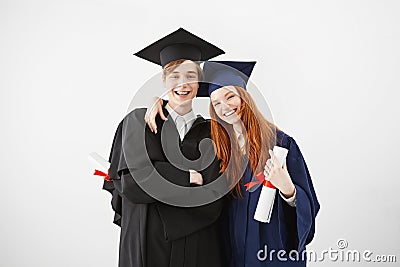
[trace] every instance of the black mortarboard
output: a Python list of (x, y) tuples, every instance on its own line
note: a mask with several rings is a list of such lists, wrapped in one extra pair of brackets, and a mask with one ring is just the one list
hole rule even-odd
[[(224, 86), (239, 86), (246, 89), (246, 85), (256, 63), (255, 61), (248, 62), (230, 61), (208, 61), (204, 63), (203, 68), (205, 79), (209, 84), (208, 91), (208, 96), (214, 91)], [(206, 92), (202, 92), (203, 95)]]
[(225, 53), (224, 51), (210, 43), (183, 29), (184, 28), (179, 28), (179, 29), (155, 42), (138, 52), (134, 54), (139, 57), (159, 65), (164, 66), (170, 62), (181, 59), (188, 59), (194, 61), (204, 61)]

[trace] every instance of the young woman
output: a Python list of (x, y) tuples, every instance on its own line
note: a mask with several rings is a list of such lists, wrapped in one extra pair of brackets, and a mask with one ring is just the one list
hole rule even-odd
[[(221, 162), (221, 171), (226, 173), (231, 180), (241, 178), (232, 191), (232, 197), (226, 209), (226, 216), (229, 230), (226, 234), (229, 246), (230, 266), (264, 266), (270, 264), (274, 266), (302, 266), (306, 264), (306, 259), (302, 258), (305, 247), (313, 238), (315, 229), (315, 218), (319, 209), (319, 205), (305, 161), (294, 139), (283, 132), (262, 116), (249, 93), (245, 89), (247, 80), (255, 63), (221, 62), (205, 63), (204, 71), (210, 82), (209, 95), (210, 93), (211, 136), (215, 143), (216, 153)], [(258, 202), (262, 186), (253, 192), (246, 191), (246, 185), (252, 181), (254, 175), (264, 171), (267, 179), (279, 190), (275, 200), (270, 223), (264, 223), (257, 221), (253, 218)], [(275, 145), (288, 149), (288, 154), (283, 167), (279, 166), (272, 150)], [(238, 167), (243, 163), (243, 157), (247, 158), (248, 162), (243, 176), (237, 172)], [(233, 161), (235, 167), (228, 167), (229, 161)], [(232, 141), (235, 149), (229, 150)], [(246, 136), (245, 141), (241, 141), (242, 135)], [(237, 138), (228, 139), (229, 134)]]
[[(313, 238), (315, 230), (315, 218), (319, 209), (319, 205), (307, 167), (299, 148), (294, 139), (280, 130), (273, 124), (265, 119), (257, 108), (250, 94), (245, 90), (247, 81), (253, 69), (255, 62), (205, 62), (204, 69), (206, 80), (209, 84), (211, 125), (211, 137), (215, 144), (216, 153), (221, 162), (221, 172), (225, 173), (234, 187), (231, 191), (231, 198), (225, 208), (222, 231), (225, 242), (225, 255), (230, 267), (259, 266), (306, 266), (305, 252), (306, 246)], [(279, 191), (274, 202), (270, 223), (263, 223), (254, 219), (254, 215), (258, 202), (262, 186), (254, 190), (247, 191), (245, 186), (254, 180), (254, 175), (264, 171), (266, 177)], [(277, 160), (271, 149), (276, 145), (288, 149), (288, 155), (282, 168), (276, 164)]]
[[(119, 261), (119, 267), (167, 267), (171, 266), (192, 267), (218, 267), (222, 265), (221, 248), (217, 222), (223, 206), (222, 200), (199, 206), (185, 205), (192, 199), (178, 194), (184, 189), (208, 184), (219, 176), (219, 163), (216, 157), (207, 168), (198, 168), (200, 154), (199, 143), (205, 139), (210, 138), (210, 125), (206, 120), (194, 114), (192, 110), (192, 100), (198, 93), (199, 85), (198, 80), (202, 73), (200, 67), (195, 61), (213, 57), (218, 49), (183, 29), (179, 30), (144, 49), (135, 55), (163, 66), (163, 82), (170, 100), (168, 105), (163, 108), (163, 112), (170, 115), (168, 121), (157, 120), (156, 124), (160, 130), (155, 136), (144, 122), (145, 109), (136, 109), (129, 113), (120, 124), (115, 135), (111, 153), (109, 174), (111, 181), (105, 181), (104, 188), (113, 194), (112, 206), (116, 212), (115, 223), (121, 226)], [(178, 199), (182, 205), (175, 204)]]

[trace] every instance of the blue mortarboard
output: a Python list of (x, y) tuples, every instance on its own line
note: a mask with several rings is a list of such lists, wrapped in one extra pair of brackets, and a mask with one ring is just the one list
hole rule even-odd
[[(246, 85), (256, 63), (255, 61), (248, 62), (228, 61), (205, 61), (203, 68), (205, 79), (209, 84), (208, 88), (204, 89), (204, 87), (198, 88), (202, 90), (201, 95), (206, 94), (210, 95), (214, 91), (222, 87), (227, 86), (239, 86), (246, 89)], [(205, 89), (209, 91), (204, 92)]]
[(212, 44), (206, 41), (182, 28), (179, 29), (151, 44), (134, 55), (164, 67), (167, 64), (173, 61), (181, 59), (188, 59), (194, 61), (203, 61), (208, 60), (219, 55), (224, 54), (224, 51)]

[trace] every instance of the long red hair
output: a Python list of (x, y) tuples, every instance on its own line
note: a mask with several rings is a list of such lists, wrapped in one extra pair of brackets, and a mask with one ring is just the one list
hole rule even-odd
[[(238, 86), (234, 86), (241, 100), (241, 104), (238, 113), (241, 119), (247, 135), (247, 146), (244, 148), (253, 174), (256, 174), (264, 170), (264, 166), (269, 157), (268, 150), (273, 148), (276, 142), (276, 131), (279, 129), (273, 124), (264, 118), (249, 93), (243, 88)], [(243, 154), (239, 147), (232, 125), (228, 124), (220, 119), (217, 115), (212, 104), (210, 104), (211, 128), (211, 137), (215, 144), (216, 154), (221, 161), (220, 166), (220, 172), (226, 174), (231, 186), (235, 185), (231, 192), (236, 197), (242, 197), (241, 188), (241, 182), (236, 183), (243, 176), (244, 165)]]

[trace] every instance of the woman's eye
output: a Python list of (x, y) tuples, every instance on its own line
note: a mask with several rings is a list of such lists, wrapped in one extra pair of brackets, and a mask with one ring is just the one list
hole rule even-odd
[(195, 75), (188, 75), (187, 78), (190, 79), (195, 79), (198, 77)]
[(228, 99), (230, 99), (235, 96), (233, 95), (231, 95), (226, 98)]
[(169, 77), (172, 79), (176, 79), (180, 77), (178, 75), (174, 75)]

